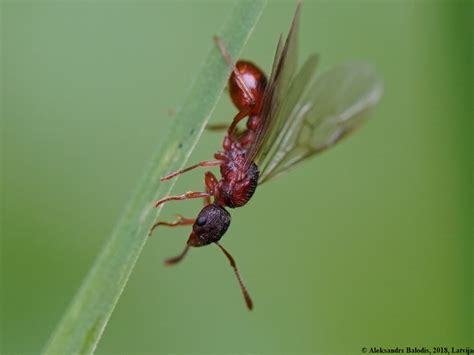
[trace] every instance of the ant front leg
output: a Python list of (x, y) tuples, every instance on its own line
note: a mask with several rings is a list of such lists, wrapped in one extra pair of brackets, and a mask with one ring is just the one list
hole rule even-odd
[(163, 226), (174, 227), (184, 225), (190, 225), (194, 224), (195, 220), (195, 218), (186, 218), (179, 214), (178, 213), (176, 221), (168, 222), (160, 221), (156, 223), (151, 227), (149, 231), (148, 236), (151, 236), (155, 228), (159, 226)]
[[(203, 197), (205, 206), (211, 204), (211, 196), (215, 195), (216, 188), (217, 190), (218, 181), (214, 174), (209, 171), (205, 173), (205, 180), (206, 192), (189, 192), (179, 196), (170, 196), (160, 200), (155, 203), (155, 208), (161, 204), (170, 200), (180, 200), (188, 198), (198, 198)], [(174, 227), (182, 225), (191, 225), (195, 223), (195, 218), (186, 218), (181, 215), (177, 215), (177, 220), (170, 222), (157, 221), (151, 228), (148, 235), (150, 236), (156, 227), (161, 225), (163, 226)]]
[[(155, 202), (155, 208), (166, 202), (174, 200), (182, 200), (198, 198), (205, 198), (205, 205), (211, 204), (210, 199), (215, 193), (217, 186), (218, 182), (216, 177), (209, 171), (205, 173), (205, 180), (206, 192), (196, 192), (190, 191), (185, 193), (185, 194), (173, 196), (169, 196), (161, 199)], [(224, 159), (224, 156), (220, 153), (216, 153), (216, 157), (219, 164), (223, 161), (219, 159)]]

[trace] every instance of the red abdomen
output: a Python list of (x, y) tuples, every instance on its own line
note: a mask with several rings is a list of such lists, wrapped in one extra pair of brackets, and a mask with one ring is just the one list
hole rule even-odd
[(249, 116), (259, 114), (267, 80), (264, 73), (254, 63), (247, 61), (240, 60), (235, 64), (245, 85), (252, 95), (254, 100), (248, 96), (237, 79), (233, 71), (228, 81), (229, 93), (234, 104), (239, 111), (248, 111)]

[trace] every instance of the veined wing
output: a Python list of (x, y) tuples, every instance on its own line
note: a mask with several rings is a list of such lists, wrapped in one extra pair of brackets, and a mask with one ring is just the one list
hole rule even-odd
[(273, 147), (260, 163), (260, 184), (283, 173), (302, 161), (331, 147), (359, 127), (364, 121), (368, 112), (379, 100), (383, 92), (383, 85), (372, 66), (365, 64), (352, 63), (335, 67), (320, 76), (308, 90), (304, 78), (307, 63), (293, 81), (292, 90), (304, 91), (299, 100), (294, 104), (295, 93), (291, 92), (286, 93), (286, 101), (281, 106), (282, 112), (288, 112), (284, 125), (279, 131)]
[(282, 48), (281, 37), (278, 44), (269, 80), (264, 93), (261, 115), (262, 122), (255, 132), (255, 141), (248, 151), (246, 156), (245, 165), (248, 168), (254, 161), (258, 162), (261, 156), (265, 156), (271, 148), (273, 140), (280, 131), (285, 122), (285, 118), (278, 114), (287, 92), (289, 91), (290, 85), (295, 73), (297, 64), (297, 46), (298, 28), (301, 4), (302, 3), (298, 3), (292, 23), (287, 38)]
[(279, 106), (279, 110), (274, 112), (275, 120), (280, 123), (273, 132), (272, 141), (268, 140), (268, 145), (259, 155), (256, 161), (257, 164), (261, 173), (264, 172), (277, 154), (280, 147), (284, 142), (286, 136), (283, 132), (288, 132), (295, 124), (293, 121), (299, 117), (293, 113), (293, 112), (306, 91), (308, 86), (311, 82), (319, 60), (319, 56), (316, 54), (312, 54), (307, 60), (299, 72), (294, 78), (283, 101)]

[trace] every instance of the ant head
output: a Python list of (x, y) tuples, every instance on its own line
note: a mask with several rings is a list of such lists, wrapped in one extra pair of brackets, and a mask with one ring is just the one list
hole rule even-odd
[(210, 244), (219, 241), (229, 227), (231, 220), (230, 214), (222, 207), (216, 204), (210, 204), (203, 208), (194, 222), (193, 229), (188, 241), (188, 245), (198, 247)]

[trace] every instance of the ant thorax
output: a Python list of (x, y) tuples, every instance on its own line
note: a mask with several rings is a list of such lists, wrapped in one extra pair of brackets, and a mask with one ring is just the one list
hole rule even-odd
[(246, 171), (242, 171), (243, 161), (237, 162), (233, 160), (230, 160), (221, 165), (221, 169), (222, 179), (218, 182), (216, 201), (225, 205), (231, 208), (242, 207), (251, 199), (257, 187), (259, 175), (259, 170), (256, 164), (252, 163)]

